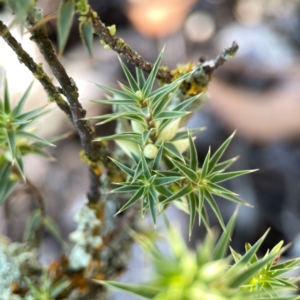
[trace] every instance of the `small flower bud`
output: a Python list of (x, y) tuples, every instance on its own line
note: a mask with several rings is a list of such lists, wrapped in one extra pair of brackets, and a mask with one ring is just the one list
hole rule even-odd
[(111, 50), (111, 47), (110, 46), (106, 44), (105, 46), (104, 44), (104, 49), (109, 50)]
[(158, 150), (158, 149), (155, 145), (151, 144), (149, 144), (145, 146), (144, 151), (144, 155), (146, 158), (153, 159), (156, 157)]
[[(189, 140), (190, 139), (187, 138), (178, 140), (172, 142), (179, 152), (182, 153), (188, 149), (189, 145)], [(195, 139), (194, 137), (193, 139)]]
[(131, 121), (132, 130), (137, 133), (142, 133), (144, 130), (144, 128), (141, 123), (140, 123), (136, 121)]
[(107, 29), (108, 29), (111, 36), (114, 36), (116, 33), (116, 26), (114, 25), (110, 26), (108, 26)]
[(140, 91), (136, 91), (135, 94), (141, 99), (143, 99), (143, 96), (142, 91), (138, 90)]
[(172, 139), (175, 135), (178, 129), (180, 122), (181, 118), (179, 118), (174, 121), (168, 124), (161, 132), (159, 136), (159, 140), (164, 141), (168, 141), (172, 140)]
[(106, 42), (102, 39), (101, 38), (100, 42), (102, 45), (106, 45)]

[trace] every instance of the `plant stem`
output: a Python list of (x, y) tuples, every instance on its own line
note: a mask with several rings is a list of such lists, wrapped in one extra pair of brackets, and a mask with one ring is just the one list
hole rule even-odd
[[(124, 40), (111, 35), (108, 29), (98, 16), (96, 18), (91, 12), (92, 21), (93, 23), (94, 33), (98, 35), (106, 44), (110, 46), (110, 48), (122, 56), (124, 56), (128, 62), (132, 63), (132, 64), (148, 73), (150, 73), (153, 67), (153, 64), (148, 62), (144, 60), (144, 58), (131, 48), (129, 45), (125, 44)], [(171, 82), (172, 77), (171, 72), (163, 69), (165, 68), (161, 68), (158, 70), (157, 77), (158, 79), (162, 79), (167, 82)]]
[(55, 101), (60, 108), (71, 118), (71, 112), (68, 104), (62, 97), (55, 86), (53, 84), (51, 79), (44, 71), (41, 64), (36, 64), (30, 56), (22, 47), (11, 34), (6, 25), (0, 20), (0, 35), (4, 40), (12, 49), (16, 54), (21, 63), (24, 63), (26, 67), (30, 70), (35, 77), (42, 85), (47, 93), (50, 100)]
[(99, 201), (101, 195), (99, 191), (100, 183), (99, 168), (99, 164), (102, 165), (107, 166), (110, 162), (108, 158), (109, 152), (107, 148), (102, 143), (92, 142), (95, 138), (94, 130), (88, 120), (84, 120), (86, 113), (79, 101), (79, 95), (77, 86), (73, 79), (69, 77), (65, 69), (58, 59), (52, 44), (48, 36), (45, 25), (36, 26), (38, 23), (38, 17), (35, 11), (28, 14), (28, 23), (36, 29), (31, 30), (32, 37), (31, 38), (37, 45), (41, 53), (51, 69), (53, 74), (59, 82), (63, 92), (69, 102), (73, 123), (78, 133), (86, 156), (90, 161), (90, 188), (88, 194), (89, 201), (94, 203)]

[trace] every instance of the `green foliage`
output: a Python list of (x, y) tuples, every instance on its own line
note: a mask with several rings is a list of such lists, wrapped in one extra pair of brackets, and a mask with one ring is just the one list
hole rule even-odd
[(28, 279), (27, 282), (29, 288), (29, 292), (33, 298), (33, 299), (38, 300), (54, 300), (64, 291), (69, 288), (70, 284), (70, 282), (65, 278), (63, 278), (55, 282), (54, 283), (53, 277), (49, 271), (44, 271), (42, 277), (41, 277), (39, 282), (34, 282)]
[(23, 1), (17, 0), (6, 0), (7, 3), (14, 13), (15, 16), (11, 24), (11, 26), (18, 24), (20, 27), (22, 34), (23, 32), (25, 27), (27, 15), (28, 15), (29, 11), (31, 11), (35, 2), (35, 0), (21, 0)]
[[(140, 202), (143, 217), (149, 210), (154, 224), (158, 215), (164, 211), (171, 202), (189, 212), (189, 236), (192, 231), (197, 215), (199, 223), (203, 222), (208, 230), (206, 237), (193, 253), (189, 250), (177, 230), (167, 223), (167, 239), (171, 254), (163, 253), (155, 242), (157, 238), (151, 231), (148, 235), (131, 233), (149, 255), (154, 270), (152, 280), (141, 284), (127, 284), (110, 281), (96, 281), (102, 284), (149, 299), (160, 300), (222, 300), (261, 299), (294, 300), (300, 298), (292, 293), (296, 290), (296, 279), (288, 277), (287, 272), (293, 271), (299, 266), (300, 258), (279, 262), (280, 255), (286, 250), (281, 241), (261, 258), (256, 255), (268, 232), (263, 235), (254, 245), (246, 244), (244, 256), (229, 247), (236, 219), (236, 212), (226, 226), (216, 201), (216, 196), (240, 205), (248, 205), (233, 192), (224, 188), (222, 182), (250, 173), (255, 170), (226, 172), (237, 158), (222, 161), (222, 157), (234, 135), (230, 136), (213, 155), (209, 149), (204, 161), (200, 167), (194, 142), (196, 135), (204, 128), (184, 129), (187, 118), (204, 102), (200, 91), (204, 91), (211, 78), (211, 72), (206, 73), (201, 63), (178, 67), (167, 80), (162, 79), (161, 83), (172, 82), (153, 89), (158, 72), (166, 70), (160, 66), (163, 54), (162, 50), (147, 79), (141, 69), (136, 68), (136, 77), (132, 75), (124, 63), (119, 61), (126, 76), (129, 86), (119, 83), (120, 90), (98, 85), (101, 89), (112, 94), (109, 99), (92, 101), (113, 106), (114, 113), (88, 118), (92, 120), (100, 120), (100, 125), (115, 120), (119, 123), (115, 135), (98, 138), (94, 142), (115, 141), (132, 160), (127, 162), (121, 155), (110, 159), (126, 174), (126, 181), (119, 183), (111, 199), (117, 199), (115, 208), (105, 206), (106, 202), (86, 204), (76, 216), (77, 228), (69, 237), (76, 243), (73, 249), (66, 258), (66, 266), (59, 266), (59, 273), (43, 270), (37, 259), (37, 249), (28, 247), (35, 238), (38, 245), (39, 231), (43, 225), (61, 244), (65, 244), (58, 228), (52, 219), (45, 215), (42, 199), (38, 199), (41, 207), (33, 212), (24, 233), (25, 244), (8, 242), (1, 236), (0, 250), (4, 264), (0, 265), (3, 297), (9, 297), (13, 294), (14, 299), (34, 299), (41, 300), (60, 299), (66, 295), (76, 298), (76, 290), (89, 290), (91, 278), (107, 278), (116, 272), (104, 268), (110, 268), (114, 259), (108, 252), (123, 249), (121, 234), (110, 243), (110, 235), (119, 234), (117, 228), (110, 232), (114, 224), (109, 218), (111, 211), (121, 213)], [(43, 151), (45, 147), (53, 144), (32, 133), (32, 123), (46, 113), (43, 107), (24, 113), (23, 108), (30, 91), (32, 83), (14, 108), (11, 103), (7, 84), (5, 80), (4, 95), (0, 100), (0, 205), (7, 199), (16, 183), (21, 178), (26, 181), (23, 164), (23, 156), (29, 153), (50, 157)], [(75, 12), (79, 17), (79, 30), (81, 38), (91, 57), (94, 27), (105, 48), (117, 51), (125, 47), (129, 58), (131, 53), (141, 61), (140, 56), (120, 39), (111, 38), (117, 33), (115, 25), (106, 27), (86, 0), (62, 0), (58, 15), (58, 50), (61, 55), (66, 45)], [(42, 11), (36, 8), (36, 0), (5, 0), (15, 15), (10, 27), (18, 23), (22, 33), (25, 27), (35, 32), (49, 20), (42, 18)], [(208, 207), (214, 212), (223, 230), (218, 241), (215, 231), (211, 231), (207, 214)], [(238, 47), (235, 43), (217, 59), (220, 65), (235, 54)], [(45, 36), (41, 37), (37, 33), (34, 39), (42, 49)], [(54, 87), (55, 95), (70, 88), (59, 81), (61, 90)], [(111, 182), (106, 177), (102, 182), (101, 196)], [(79, 101), (69, 101), (71, 112), (80, 107)], [(120, 193), (128, 193), (127, 203), (118, 198)], [(93, 175), (101, 174), (98, 158), (96, 172), (92, 167)], [(78, 133), (81, 137), (86, 133), (77, 126)], [(87, 130), (93, 133), (93, 128), (86, 122)], [(126, 224), (127, 216), (118, 224)], [(5, 27), (3, 38), (8, 34)], [(14, 294), (13, 288), (20, 289)], [(102, 167), (110, 169), (109, 164)], [(44, 76), (35, 76), (40, 80)], [(91, 295), (84, 295), (85, 300)], [(79, 120), (73, 118), (74, 124)], [(94, 181), (91, 188), (95, 189)]]
[(58, 46), (59, 52), (61, 55), (64, 49), (68, 38), (72, 23), (75, 10), (75, 4), (73, 0), (69, 0), (71, 1), (66, 1), (61, 3), (59, 8), (58, 25)]
[(38, 108), (27, 112), (23, 112), (23, 108), (31, 89), (33, 83), (32, 82), (15, 107), (11, 107), (11, 103), (9, 93), (7, 81), (5, 79), (4, 94), (2, 99), (0, 98), (0, 169), (1, 178), (0, 199), (1, 204), (6, 199), (20, 175), (25, 180), (24, 170), (22, 156), (29, 153), (49, 157), (49, 155), (42, 150), (46, 147), (53, 144), (34, 134), (32, 127), (34, 121), (43, 116), (48, 111), (44, 111), (44, 107)]
[[(209, 205), (217, 217), (224, 230), (225, 226), (214, 196), (218, 196), (238, 204), (247, 204), (234, 193), (222, 187), (218, 183), (252, 172), (248, 171), (224, 172), (236, 159), (233, 159), (220, 163), (221, 158), (233, 137), (232, 134), (211, 157), (209, 150), (201, 169), (199, 168), (197, 154), (193, 137), (201, 128), (190, 130), (179, 128), (182, 118), (190, 113), (189, 108), (199, 97), (199, 95), (185, 99), (177, 104), (172, 106), (183, 81), (188, 79), (194, 71), (186, 74), (169, 84), (153, 90), (154, 83), (162, 58), (163, 50), (146, 80), (141, 70), (136, 69), (136, 80), (131, 74), (124, 63), (120, 60), (121, 65), (128, 81), (129, 87), (119, 83), (121, 91), (96, 84), (102, 89), (113, 94), (109, 100), (91, 100), (97, 103), (114, 105), (115, 113), (88, 118), (92, 120), (102, 120), (99, 124), (103, 124), (115, 120), (131, 123), (130, 131), (121, 132), (110, 136), (98, 138), (97, 141), (114, 140), (133, 160), (133, 169), (114, 159), (117, 166), (128, 175), (128, 180), (112, 192), (119, 193), (129, 192), (134, 194), (129, 201), (120, 209), (119, 213), (127, 209), (141, 199), (141, 211), (143, 215), (149, 208), (155, 225), (157, 216), (169, 203), (176, 201), (187, 202), (190, 216), (189, 232), (191, 234), (197, 212), (199, 216), (199, 222), (204, 219), (204, 223), (208, 228), (208, 221), (206, 211), (205, 202)], [(186, 155), (182, 154), (188, 149)]]
[[(149, 256), (154, 269), (153, 279), (149, 283), (133, 284), (127, 284), (110, 281), (95, 281), (101, 284), (137, 295), (147, 299), (164, 300), (227, 300), (256, 299), (288, 299), (292, 300), (299, 299), (297, 295), (288, 295), (296, 289), (294, 278), (281, 278), (280, 275), (295, 269), (300, 263), (300, 259), (294, 259), (278, 264), (278, 258), (283, 251), (281, 242), (261, 259), (257, 258), (256, 254), (267, 233), (253, 246), (246, 244), (246, 253), (242, 256), (232, 250), (232, 256), (226, 257), (230, 237), (234, 227), (236, 216), (236, 212), (227, 225), (225, 230), (216, 243), (216, 233), (208, 234), (202, 244), (198, 246), (195, 253), (188, 250), (178, 231), (169, 225), (168, 230), (168, 243), (171, 253), (166, 255), (146, 236), (134, 233), (135, 239), (144, 249)], [(235, 263), (229, 265), (233, 257)]]

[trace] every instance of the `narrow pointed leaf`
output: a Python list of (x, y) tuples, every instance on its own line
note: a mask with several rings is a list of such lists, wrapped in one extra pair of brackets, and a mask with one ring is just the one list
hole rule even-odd
[(119, 282), (111, 281), (106, 281), (94, 280), (94, 282), (101, 284), (123, 291), (127, 292), (143, 297), (147, 299), (152, 299), (160, 292), (162, 291), (158, 289), (159, 288), (148, 286), (150, 285), (136, 284), (128, 284)]
[(12, 111), (13, 116), (17, 116), (20, 115), (23, 109), (25, 103), (27, 99), (33, 85), (34, 81), (33, 80), (27, 89), (18, 103), (18, 105), (14, 108), (13, 113)]
[[(153, 106), (155, 103), (155, 107), (153, 111), (153, 118), (155, 119), (157, 115), (163, 111), (168, 105), (172, 99), (172, 97), (173, 95), (169, 93), (165, 94), (164, 94), (160, 97), (159, 97), (157, 101), (153, 101), (152, 104)], [(175, 88), (178, 89), (178, 87)], [(174, 91), (171, 92), (174, 93)]]
[(61, 233), (59, 228), (55, 222), (49, 217), (45, 217), (42, 219), (43, 223), (43, 224), (48, 231), (54, 236), (57, 241), (63, 245), (67, 244), (66, 243)]
[(102, 85), (95, 83), (94, 83), (96, 86), (105, 91), (108, 92), (112, 93), (115, 97), (118, 97), (118, 99), (123, 100), (132, 100), (125, 92), (112, 88)]
[(224, 223), (223, 219), (217, 204), (214, 199), (210, 192), (205, 189), (204, 190), (204, 196), (207, 201), (215, 214), (224, 232), (225, 230), (226, 232), (226, 227)]
[(206, 127), (202, 127), (200, 128), (190, 129), (186, 130), (182, 130), (178, 131), (172, 140), (172, 141), (180, 139), (188, 138), (188, 135), (194, 136), (198, 133), (203, 131), (207, 128)]
[(197, 152), (194, 141), (193, 140), (191, 135), (189, 135), (189, 158), (190, 160), (189, 165), (190, 169), (196, 172), (198, 168), (198, 157)]
[(162, 145), (160, 146), (156, 156), (153, 162), (153, 164), (152, 169), (154, 170), (158, 170), (160, 169), (162, 156), (164, 144), (160, 144)]
[(191, 113), (188, 111), (164, 111), (160, 113), (155, 117), (155, 120), (158, 120), (171, 119), (171, 120), (182, 117)]
[(160, 88), (152, 92), (149, 96), (149, 98), (158, 97), (159, 97), (164, 94), (170, 93), (174, 88), (180, 85), (186, 79), (191, 76), (192, 72), (190, 73), (185, 74), (175, 81), (169, 84), (167, 84)]
[(172, 163), (179, 169), (182, 174), (189, 178), (190, 181), (196, 182), (197, 180), (197, 175), (194, 171), (187, 167), (183, 164), (173, 159), (171, 159)]
[(127, 186), (123, 186), (115, 189), (110, 192), (112, 193), (122, 193), (131, 192), (135, 192), (142, 186), (138, 185), (125, 185)]
[[(259, 271), (270, 261), (276, 257), (276, 254), (272, 254), (274, 255), (270, 255), (254, 264), (247, 268), (242, 274), (237, 274), (239, 275), (232, 278), (230, 285), (232, 288), (236, 288), (243, 284), (244, 283), (249, 280)], [(243, 259), (243, 258), (238, 262), (239, 265)]]
[(148, 196), (149, 206), (151, 215), (154, 225), (156, 225), (156, 219), (155, 202), (155, 195), (152, 194), (151, 191), (149, 191)]
[(176, 182), (183, 179), (184, 177), (177, 176), (175, 177), (164, 177), (156, 178), (153, 183), (155, 186), (159, 186), (169, 184), (175, 182)]
[(34, 233), (40, 225), (41, 223), (41, 211), (39, 210), (35, 210), (31, 215), (31, 216), (26, 225), (25, 230), (23, 234), (23, 241), (28, 241), (32, 238)]
[(123, 164), (112, 158), (110, 158), (119, 168), (127, 174), (132, 177), (134, 176), (134, 171), (128, 167)]
[(112, 105), (125, 105), (123, 106), (133, 105), (139, 107), (139, 105), (137, 101), (132, 99), (108, 99), (104, 100), (89, 100), (90, 102), (103, 104)]
[(118, 58), (120, 63), (126, 77), (128, 82), (130, 85), (131, 89), (135, 92), (139, 90), (139, 87), (136, 81), (127, 67), (123, 62), (119, 56)]
[(151, 92), (153, 85), (154, 81), (155, 81), (158, 70), (159, 69), (162, 58), (164, 51), (165, 50), (162, 50), (155, 63), (153, 67), (151, 72), (150, 73), (144, 86), (142, 91), (146, 98), (147, 97), (148, 97)]
[(209, 164), (208, 171), (208, 175), (211, 172), (220, 159), (227, 148), (228, 146), (235, 134), (235, 131), (219, 148), (214, 154), (211, 158)]
[(16, 135), (22, 137), (35, 140), (36, 141), (42, 144), (49, 146), (55, 146), (55, 145), (40, 137), (36, 135), (29, 132), (23, 131), (16, 131)]
[(94, 140), (95, 141), (101, 141), (118, 140), (124, 140), (134, 142), (138, 144), (140, 144), (142, 143), (141, 136), (139, 133), (129, 132), (123, 132), (121, 133), (108, 136), (101, 137)]
[(242, 266), (244, 266), (248, 264), (251, 260), (254, 255), (256, 255), (256, 253), (259, 248), (260, 247), (269, 231), (269, 228), (262, 237), (252, 246), (250, 250), (243, 255), (239, 261), (239, 262), (232, 266), (228, 273), (228, 276), (234, 274), (236, 270)]
[(90, 56), (91, 57), (92, 57), (92, 53), (93, 35), (93, 28), (92, 21), (88, 21), (86, 22), (81, 22), (79, 26), (79, 29), (82, 40), (86, 47)]
[(242, 257), (242, 255), (241, 255), (234, 250), (234, 249), (229, 246), (230, 251), (233, 258), (236, 264), (237, 263), (238, 263)]
[(67, 40), (68, 39), (71, 27), (75, 8), (74, 2), (72, 0), (70, 1), (66, 1), (61, 3), (59, 8), (58, 21), (58, 47), (59, 51), (58, 51), (60, 55), (63, 53)]
[(237, 210), (236, 210), (230, 219), (226, 227), (226, 231), (223, 232), (216, 245), (214, 249), (213, 255), (213, 259), (216, 260), (217, 260), (221, 259), (225, 257), (227, 253), (229, 244), (233, 231), (236, 222), (237, 214)]
[(204, 207), (204, 189), (201, 187), (199, 187), (198, 190), (198, 199), (199, 199), (198, 203), (198, 207), (199, 223), (199, 227), (201, 223), (202, 211)]
[(143, 145), (144, 145), (148, 144), (149, 140), (148, 142), (150, 136), (154, 129), (149, 129), (151, 130), (144, 130), (142, 133), (142, 141)]
[(178, 199), (182, 197), (187, 195), (192, 192), (192, 191), (191, 187), (187, 185), (188, 186), (186, 186), (181, 189), (176, 193), (169, 197), (163, 201), (162, 202), (163, 206), (164, 205), (168, 203)]
[(172, 110), (176, 111), (182, 111), (186, 109), (188, 107), (196, 100), (199, 98), (200, 94), (197, 94), (197, 95), (190, 98), (184, 101), (178, 105)]
[(211, 193), (218, 196), (242, 205), (250, 206), (249, 204), (241, 199), (235, 194), (229, 190), (226, 189), (218, 185), (209, 182), (206, 186)]
[[(24, 113), (23, 114), (18, 116), (17, 120), (26, 120), (31, 119), (32, 121), (33, 117), (34, 117), (44, 109), (47, 105), (45, 105), (43, 106), (28, 112)], [(43, 114), (46, 112), (41, 113)]]
[(169, 154), (170, 156), (175, 157), (176, 157), (182, 161), (184, 160), (182, 155), (178, 150), (175, 145), (171, 142), (165, 142), (164, 145), (164, 150), (166, 150)]
[(189, 239), (190, 239), (192, 232), (195, 221), (196, 213), (196, 205), (197, 200), (195, 194), (192, 192), (187, 196), (189, 204), (189, 211), (190, 215), (189, 220)]
[(142, 161), (140, 160), (137, 164), (134, 170), (134, 175), (132, 181), (133, 182), (135, 182), (138, 177), (143, 173)]
[(225, 170), (231, 166), (232, 164), (238, 160), (239, 156), (237, 156), (233, 158), (217, 164), (215, 166), (212, 170), (211, 173), (213, 172), (217, 172), (220, 171)]
[(10, 112), (10, 101), (9, 92), (7, 79), (5, 78), (4, 95), (4, 112), (7, 114), (11, 113)]
[(140, 96), (139, 96), (129, 88), (120, 82), (118, 80), (118, 83), (121, 88), (127, 95), (129, 97), (137, 101), (141, 100), (140, 99)]
[(144, 157), (143, 153), (141, 153), (141, 157), (143, 172), (145, 176), (146, 179), (149, 179), (151, 176), (151, 172), (147, 163), (145, 156)]
[(209, 149), (204, 161), (203, 164), (200, 175), (201, 179), (204, 179), (206, 177), (208, 170), (209, 163), (210, 159), (210, 146)]
[(115, 214), (118, 214), (125, 210), (134, 204), (139, 200), (141, 199), (145, 192), (145, 187), (141, 187), (133, 196), (117, 213)]
[(145, 84), (145, 80), (146, 81), (142, 70), (140, 68), (136, 67), (135, 69), (136, 71), (137, 81), (139, 88), (139, 89), (141, 92)]
[(224, 173), (218, 174), (214, 176), (211, 178), (209, 178), (212, 183), (217, 183), (229, 180), (230, 179), (244, 175), (249, 174), (258, 170), (244, 170), (242, 171), (237, 171)]
[(15, 131), (13, 130), (7, 130), (6, 132), (5, 130), (7, 140), (12, 157), (15, 157), (16, 153), (16, 140)]

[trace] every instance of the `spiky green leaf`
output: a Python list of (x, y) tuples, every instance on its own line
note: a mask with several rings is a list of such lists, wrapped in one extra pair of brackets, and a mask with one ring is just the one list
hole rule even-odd
[(75, 5), (73, 0), (69, 0), (61, 3), (59, 8), (57, 30), (58, 28), (58, 51), (60, 55), (63, 53), (66, 44), (68, 39), (73, 19), (73, 17), (75, 10)]

